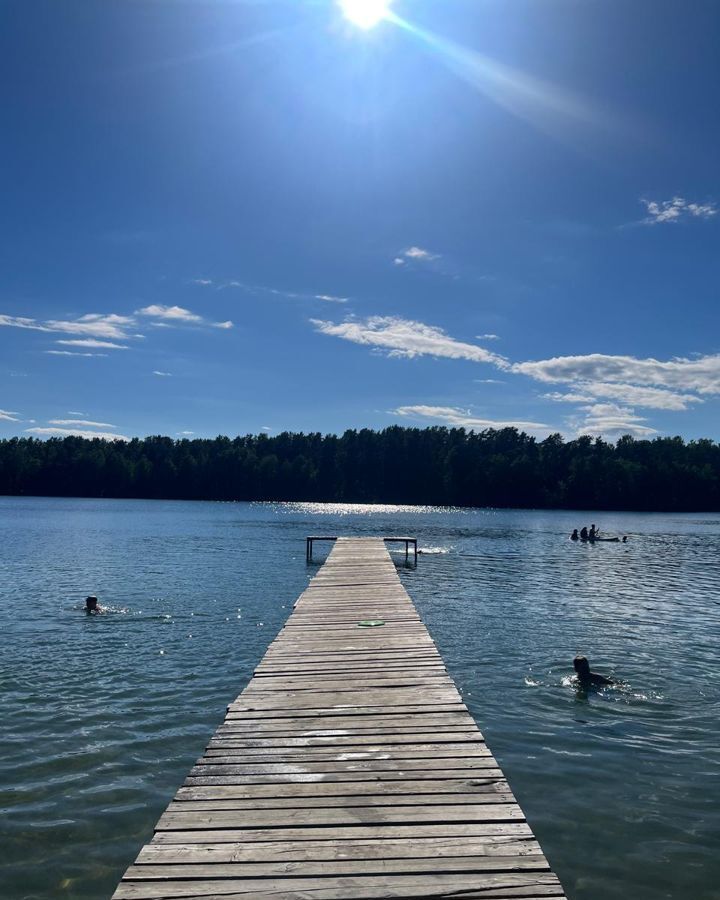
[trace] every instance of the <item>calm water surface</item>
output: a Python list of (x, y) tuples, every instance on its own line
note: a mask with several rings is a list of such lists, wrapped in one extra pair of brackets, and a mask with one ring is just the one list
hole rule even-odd
[[(406, 585), (572, 900), (707, 900), (720, 897), (720, 675), (716, 660), (720, 627), (720, 516), (612, 514), (593, 516), (605, 531), (630, 534), (629, 545), (572, 545), (566, 538), (571, 528), (590, 523), (591, 514), (302, 504), (241, 504), (0, 498), (0, 683), (3, 703), (0, 724), (0, 896), (10, 898), (107, 898), (185, 775), (280, 627), (313, 571), (304, 564), (304, 537), (310, 533), (417, 535), (425, 551), (416, 570), (400, 568)], [(573, 654), (584, 651), (595, 668), (624, 680), (622, 687), (581, 697), (569, 678)], [(82, 605), (87, 593), (98, 593), (109, 614), (87, 618)]]

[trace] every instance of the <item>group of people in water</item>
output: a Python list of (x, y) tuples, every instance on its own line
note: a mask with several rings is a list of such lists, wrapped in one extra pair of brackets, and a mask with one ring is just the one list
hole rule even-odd
[[(582, 527), (578, 533), (578, 529), (574, 529), (570, 537), (571, 540), (575, 541), (596, 542), (594, 541), (616, 542), (620, 542), (620, 537), (599, 537), (599, 530), (593, 522), (589, 530), (586, 526)], [(623, 536), (622, 543), (627, 543), (627, 536)]]

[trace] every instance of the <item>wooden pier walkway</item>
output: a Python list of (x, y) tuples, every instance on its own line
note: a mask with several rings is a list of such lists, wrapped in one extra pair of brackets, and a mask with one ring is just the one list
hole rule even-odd
[(156, 826), (156, 833), (124, 875), (114, 900), (300, 898), (309, 900), (438, 897), (533, 900), (564, 895), (505, 780), (454, 685), (433, 642), (403, 587), (382, 539), (339, 539), (260, 663), (250, 683), (230, 707), (226, 718)]

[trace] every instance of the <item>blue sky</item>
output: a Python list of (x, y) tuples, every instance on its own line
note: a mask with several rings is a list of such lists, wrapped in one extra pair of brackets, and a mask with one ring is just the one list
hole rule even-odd
[(354, 26), (332, 0), (4, 0), (0, 48), (3, 120), (0, 333), (0, 436), (81, 433), (178, 436), (440, 424), (516, 424), (534, 434), (670, 435), (719, 438), (720, 110), (720, 13), (715, 0), (397, 0), (376, 28)]

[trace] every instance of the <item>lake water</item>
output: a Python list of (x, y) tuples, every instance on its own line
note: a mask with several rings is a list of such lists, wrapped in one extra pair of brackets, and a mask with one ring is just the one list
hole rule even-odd
[[(416, 535), (424, 550), (416, 570), (404, 568), (404, 553), (397, 556), (402, 578), (572, 900), (709, 900), (720, 896), (720, 672), (716, 659), (720, 629), (720, 515), (602, 514), (594, 517), (606, 533), (630, 534), (629, 544), (574, 545), (566, 539), (571, 529), (591, 522), (590, 513), (508, 511), (307, 504), (250, 504), (0, 498), (0, 672), (2, 695), (0, 734), (1, 845), (0, 894), (5, 898), (107, 898), (177, 788), (287, 616), (315, 568), (306, 566), (304, 537), (311, 533)], [(574, 653), (585, 652), (595, 669), (622, 678), (623, 686), (582, 697), (569, 679)], [(87, 618), (82, 606), (87, 593), (97, 593), (109, 614)]]

